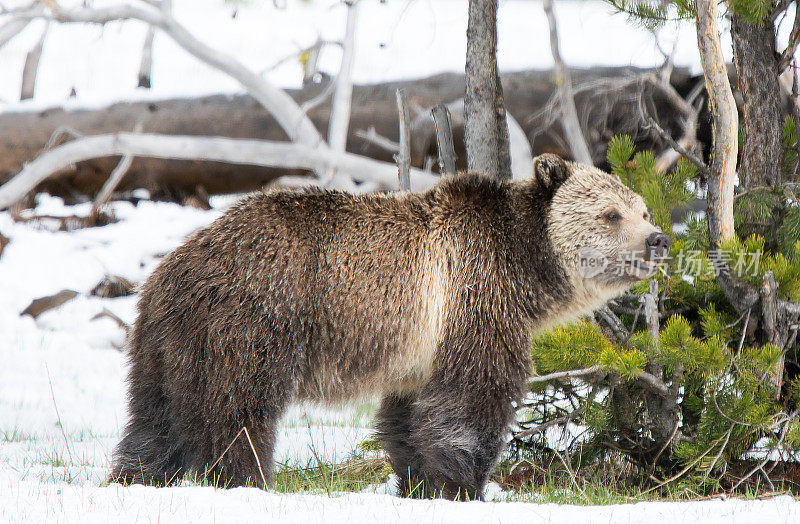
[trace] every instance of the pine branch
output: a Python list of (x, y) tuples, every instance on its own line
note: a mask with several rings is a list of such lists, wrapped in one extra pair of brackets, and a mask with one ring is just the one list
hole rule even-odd
[(616, 338), (621, 342), (629, 339), (631, 334), (620, 320), (609, 307), (607, 304), (596, 310), (595, 314), (599, 320), (603, 322), (613, 333)]

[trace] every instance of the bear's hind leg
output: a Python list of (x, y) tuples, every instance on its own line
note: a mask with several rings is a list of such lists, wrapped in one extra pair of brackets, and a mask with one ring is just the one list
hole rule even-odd
[(408, 395), (388, 394), (381, 401), (380, 407), (376, 415), (376, 427), (379, 441), (384, 449), (388, 454), (390, 463), (395, 473), (399, 478), (399, 495), (405, 497), (412, 497), (422, 486), (422, 479), (415, 467), (419, 462), (416, 450), (411, 444), (411, 416), (416, 395)]
[(140, 399), (134, 392), (130, 406), (130, 419), (123, 433), (123, 437), (115, 451), (112, 471), (108, 479), (109, 482), (118, 482), (124, 484), (149, 484), (163, 486), (178, 482), (185, 472), (185, 448), (182, 442), (172, 436), (166, 412), (166, 400), (162, 397), (154, 399), (152, 393)]

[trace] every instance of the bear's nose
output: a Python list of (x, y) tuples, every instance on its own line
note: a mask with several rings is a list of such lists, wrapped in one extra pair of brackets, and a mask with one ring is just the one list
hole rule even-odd
[(647, 259), (653, 258), (653, 256), (662, 257), (667, 253), (671, 243), (670, 239), (666, 234), (659, 232), (652, 232), (647, 238), (645, 242), (646, 245)]

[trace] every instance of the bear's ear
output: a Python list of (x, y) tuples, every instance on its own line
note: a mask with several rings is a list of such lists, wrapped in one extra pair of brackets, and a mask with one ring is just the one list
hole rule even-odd
[(570, 174), (570, 169), (566, 162), (560, 157), (554, 154), (547, 153), (538, 156), (534, 159), (533, 166), (533, 170), (534, 176), (541, 188), (546, 190), (552, 194), (558, 189), (563, 182), (569, 178)]

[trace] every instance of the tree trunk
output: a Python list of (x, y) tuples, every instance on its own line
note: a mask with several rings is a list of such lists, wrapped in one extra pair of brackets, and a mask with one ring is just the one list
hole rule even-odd
[(731, 238), (734, 234), (733, 215), (733, 195), (738, 147), (738, 114), (728, 77), (726, 64), (722, 53), (717, 25), (717, 5), (715, 0), (698, 0), (696, 4), (696, 23), (698, 43), (709, 101), (709, 108), (712, 116), (713, 144), (708, 180), (708, 203), (707, 214), (711, 247), (716, 247), (718, 241)]
[(738, 15), (733, 15), (731, 29), (733, 39), (734, 59), (739, 87), (743, 101), (742, 111), (743, 115), (742, 127), (743, 137), (742, 148), (738, 172), (744, 188), (778, 185), (781, 181), (782, 123), (781, 93), (778, 75), (776, 71), (778, 59), (775, 47), (775, 26), (768, 17), (760, 27), (751, 26)]
[(496, 55), (497, 43), (497, 16), (498, 0), (470, 0), (467, 36), (465, 109), (465, 136), (468, 170), (484, 172), (496, 178), (512, 178), (508, 127), (506, 121), (502, 87), (497, 69)]

